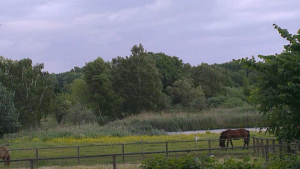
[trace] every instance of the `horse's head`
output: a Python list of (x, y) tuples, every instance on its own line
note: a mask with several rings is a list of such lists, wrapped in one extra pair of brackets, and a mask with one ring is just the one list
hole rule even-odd
[(1, 151), (0, 156), (0, 160), (2, 158), (4, 162), (4, 166), (9, 166), (10, 164), (10, 152), (8, 148), (3, 146), (0, 146), (0, 153)]
[(222, 132), (219, 140), (219, 145), (221, 148), (225, 148), (226, 135), (225, 137), (224, 132)]

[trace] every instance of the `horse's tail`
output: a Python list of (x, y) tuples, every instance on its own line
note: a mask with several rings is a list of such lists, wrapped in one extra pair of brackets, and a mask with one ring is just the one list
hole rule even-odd
[(220, 145), (222, 148), (223, 143), (225, 147), (225, 143), (226, 137), (224, 134), (226, 132), (222, 132), (219, 139), (219, 147)]
[(10, 153), (7, 158), (7, 164), (9, 167), (10, 163)]
[(247, 131), (247, 141), (249, 144), (250, 140), (250, 133), (248, 129)]

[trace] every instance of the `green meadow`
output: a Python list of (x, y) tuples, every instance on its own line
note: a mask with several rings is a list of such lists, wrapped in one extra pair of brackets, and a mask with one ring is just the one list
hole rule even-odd
[[(57, 127), (55, 119), (50, 117), (43, 120), (40, 128), (33, 128), (29, 130), (24, 130), (14, 134), (7, 135), (0, 142), (2, 144), (7, 144), (11, 152), (12, 159), (23, 159), (36, 158), (37, 153), (39, 158), (68, 157), (75, 157), (78, 155), (83, 156), (130, 153), (151, 152), (159, 152), (166, 151), (166, 143), (169, 151), (202, 149), (215, 148), (219, 147), (219, 134), (209, 132), (209, 129), (224, 128), (237, 128), (265, 126), (263, 119), (257, 111), (250, 107), (230, 109), (218, 109), (200, 112), (177, 112), (173, 111), (157, 113), (151, 112), (147, 112), (121, 120), (110, 123), (104, 126), (100, 126), (95, 123), (76, 126), (66, 124)], [(165, 132), (185, 131), (188, 130), (207, 130), (205, 134), (173, 135), (169, 135)], [(139, 155), (124, 158), (128, 161), (135, 164), (141, 163), (141, 159)], [(251, 136), (274, 138), (273, 136), (258, 133), (250, 131)], [(233, 140), (234, 146), (243, 146), (243, 140)], [(44, 162), (40, 161), (39, 166), (55, 165), (57, 163)], [(111, 157), (107, 157), (106, 163), (102, 157), (102, 162), (107, 164), (111, 163)], [(210, 151), (196, 152), (199, 155), (205, 155)], [(116, 160), (119, 164), (124, 162), (121, 157)], [(75, 158), (68, 163), (71, 165), (77, 162)], [(183, 155), (188, 153), (173, 153), (169, 155)], [(243, 150), (244, 153), (251, 153), (253, 150)], [(92, 165), (82, 160), (81, 160), (81, 164)], [(242, 150), (232, 150), (231, 153), (239, 152)], [(151, 156), (145, 154), (144, 158)], [(101, 162), (97, 161), (94, 165)], [(219, 153), (215, 151), (210, 153)], [(251, 139), (250, 145), (253, 144)]]

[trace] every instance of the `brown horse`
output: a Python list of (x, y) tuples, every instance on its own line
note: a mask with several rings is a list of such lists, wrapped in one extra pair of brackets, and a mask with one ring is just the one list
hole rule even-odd
[(243, 138), (244, 140), (244, 148), (246, 145), (249, 146), (250, 137), (250, 133), (249, 131), (245, 129), (240, 129), (234, 130), (228, 129), (230, 130), (227, 130), (221, 133), (221, 135), (219, 141), (219, 145), (221, 148), (225, 148), (225, 142), (227, 139), (227, 148), (230, 141), (232, 148), (233, 146), (232, 139), (238, 139)]
[(9, 159), (10, 161), (10, 152), (8, 148), (3, 146), (0, 146), (0, 158), (2, 158), (4, 162), (4, 166), (9, 166), (10, 164)]

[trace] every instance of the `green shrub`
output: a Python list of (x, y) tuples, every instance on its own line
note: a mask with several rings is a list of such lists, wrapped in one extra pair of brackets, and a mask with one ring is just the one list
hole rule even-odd
[(278, 156), (271, 155), (270, 161), (267, 166), (268, 168), (273, 169), (283, 169), (281, 168), (288, 169), (299, 169), (300, 167), (300, 159), (299, 155), (287, 155), (282, 158), (276, 157)]
[(221, 105), (222, 107), (227, 108), (232, 108), (244, 106), (248, 105), (247, 103), (238, 98), (229, 98), (225, 100)]
[(69, 111), (70, 111), (66, 116), (66, 122), (75, 125), (82, 125), (92, 123), (94, 123), (96, 118), (95, 114), (89, 109), (79, 104), (78, 105), (72, 106)]
[(215, 96), (217, 97), (212, 97), (208, 99), (207, 98), (207, 103), (208, 107), (216, 108), (221, 106), (223, 103), (227, 98), (228, 97), (222, 96)]
[(226, 159), (225, 158), (224, 163), (220, 163), (214, 166), (213, 168), (216, 169), (262, 169), (262, 164), (257, 161), (257, 160), (253, 163), (250, 162), (251, 157), (245, 157), (244, 156), (243, 161), (239, 161), (232, 158)]
[(181, 169), (283, 169), (281, 168), (288, 169), (300, 169), (300, 164), (299, 155), (288, 155), (283, 158), (281, 158), (274, 156), (271, 157), (270, 162), (266, 163), (261, 162), (256, 159), (251, 163), (251, 157), (245, 157), (241, 160), (243, 161), (232, 158), (224, 159), (224, 162), (220, 162), (212, 157), (203, 157), (199, 158), (189, 155), (181, 157), (166, 158), (165, 156), (156, 156), (143, 160), (141, 167), (143, 169), (174, 169), (172, 168)]
[(144, 169), (190, 169), (197, 169), (204, 168), (200, 166), (203, 166), (210, 167), (214, 165), (216, 162), (216, 161), (209, 158), (209, 157), (201, 159), (188, 155), (186, 156), (170, 158), (166, 158), (165, 156), (154, 156), (154, 157), (143, 160), (142, 163), (141, 168)]

